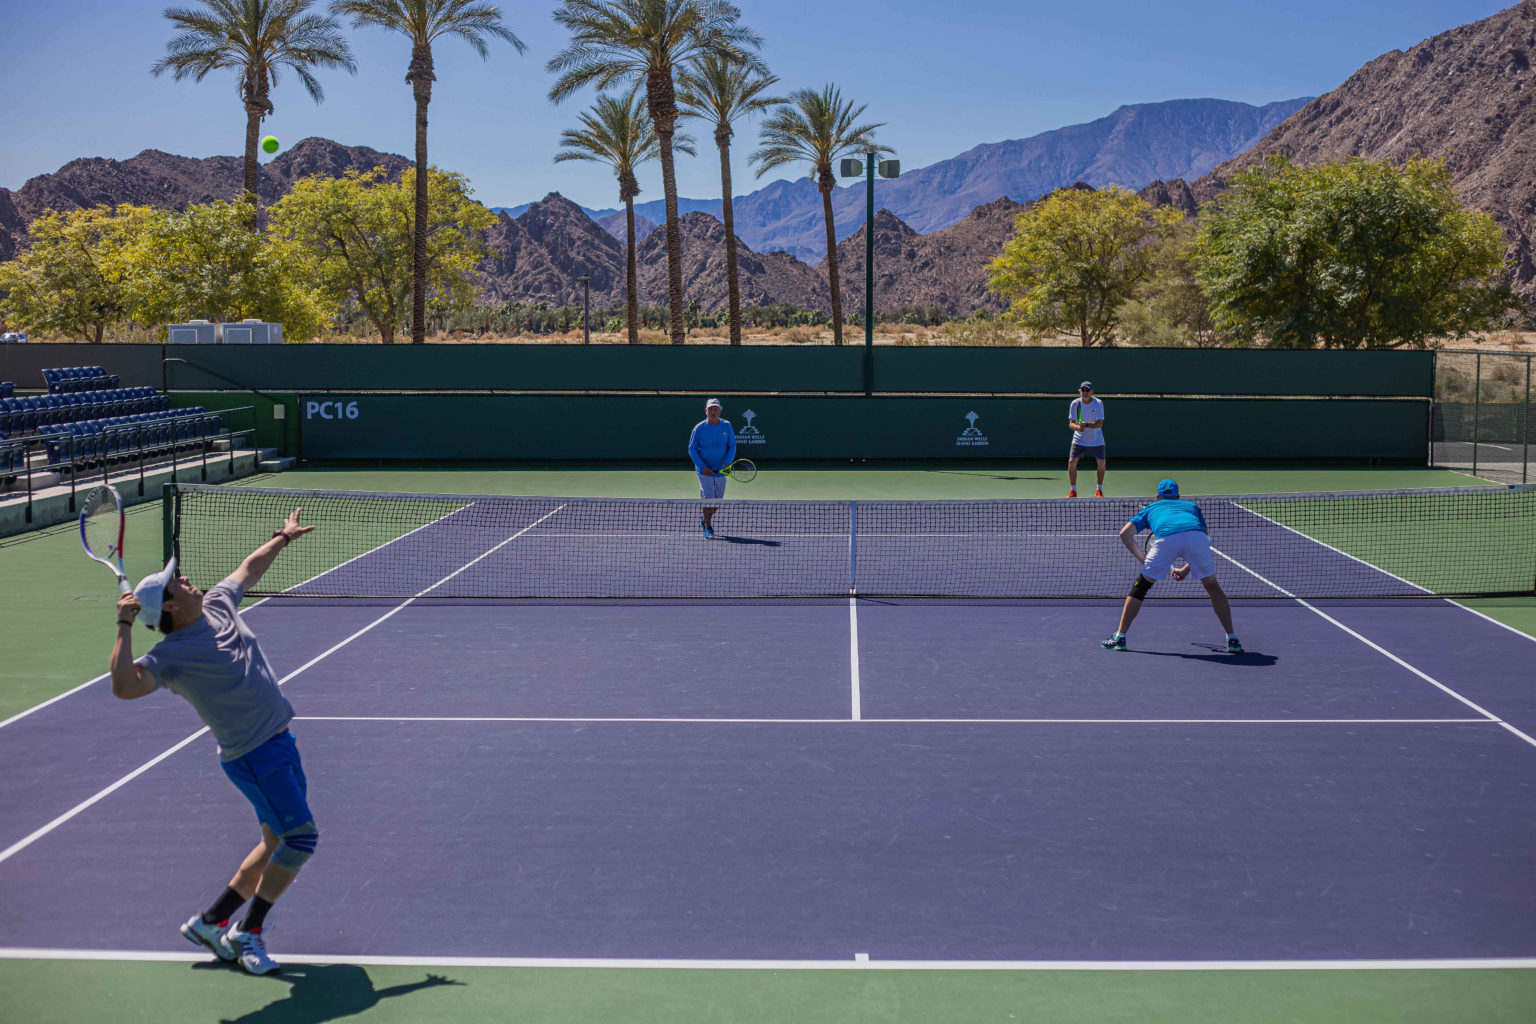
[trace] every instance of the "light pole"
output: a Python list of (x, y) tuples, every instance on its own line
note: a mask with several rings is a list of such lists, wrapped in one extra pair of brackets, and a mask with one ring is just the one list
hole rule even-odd
[(582, 275), (580, 279), (584, 287), (584, 306), (583, 323), (584, 345), (590, 344), (590, 275)]
[(874, 322), (874, 231), (875, 209), (874, 189), (877, 170), (881, 177), (892, 179), (899, 178), (901, 162), (893, 160), (877, 160), (877, 154), (870, 150), (862, 163), (856, 159), (842, 159), (841, 172), (843, 177), (856, 177), (862, 174), (866, 177), (866, 251), (864, 321), (865, 337), (865, 348), (863, 364), (864, 391), (866, 396), (872, 395), (874, 378), (873, 330)]

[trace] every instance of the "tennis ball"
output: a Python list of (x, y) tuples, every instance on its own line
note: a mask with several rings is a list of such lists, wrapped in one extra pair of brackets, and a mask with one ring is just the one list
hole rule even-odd
[(268, 135), (261, 140), (261, 148), (268, 154), (276, 153), (280, 146), (279, 140), (274, 136)]

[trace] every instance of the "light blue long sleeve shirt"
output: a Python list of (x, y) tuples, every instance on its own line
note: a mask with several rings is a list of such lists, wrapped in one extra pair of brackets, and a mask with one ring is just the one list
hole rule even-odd
[(728, 420), (722, 419), (718, 424), (712, 425), (705, 419), (694, 427), (689, 439), (688, 453), (698, 472), (703, 472), (706, 467), (717, 472), (735, 460), (736, 446), (733, 427)]

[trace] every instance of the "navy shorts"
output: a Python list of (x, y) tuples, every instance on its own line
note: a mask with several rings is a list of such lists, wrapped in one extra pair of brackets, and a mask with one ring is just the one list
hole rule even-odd
[(1084, 446), (1074, 442), (1070, 446), (1069, 459), (1076, 460), (1085, 457), (1092, 457), (1098, 464), (1106, 461), (1106, 445)]
[(241, 758), (221, 763), (225, 774), (255, 808), (258, 820), (279, 835), (314, 819), (307, 803), (307, 785), (294, 735), (286, 729)]

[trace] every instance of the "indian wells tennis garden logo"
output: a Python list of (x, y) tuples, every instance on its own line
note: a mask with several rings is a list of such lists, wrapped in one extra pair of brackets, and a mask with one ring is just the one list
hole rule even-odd
[(766, 443), (766, 437), (752, 422), (758, 415), (751, 408), (743, 411), (742, 416), (746, 424), (735, 433), (737, 445), (761, 445)]
[(964, 416), (968, 422), (968, 426), (957, 438), (956, 447), (970, 447), (989, 446), (989, 441), (986, 435), (975, 425), (980, 416), (977, 412), (971, 411)]

